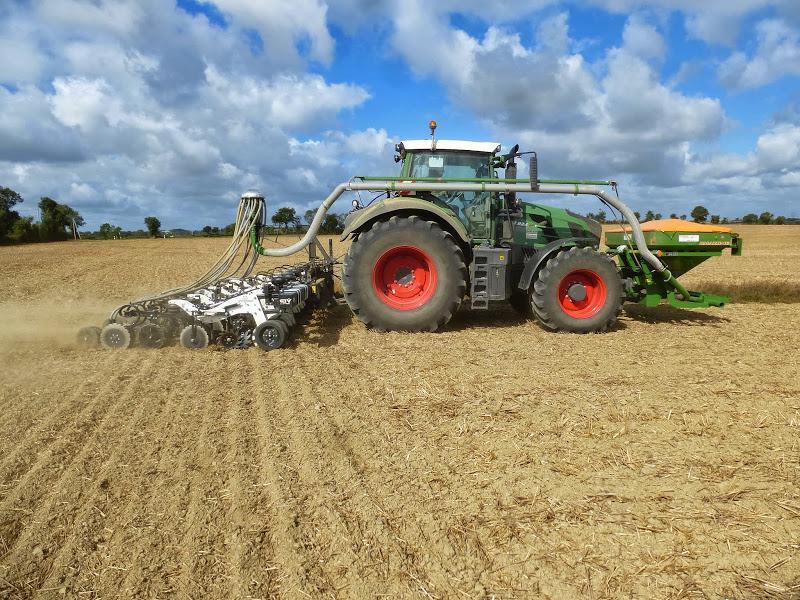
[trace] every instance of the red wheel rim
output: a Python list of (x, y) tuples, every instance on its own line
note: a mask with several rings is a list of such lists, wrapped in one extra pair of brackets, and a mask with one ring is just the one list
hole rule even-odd
[(373, 288), (378, 298), (385, 304), (397, 310), (411, 310), (419, 308), (426, 304), (434, 294), (437, 283), (437, 273), (435, 265), (430, 257), (419, 248), (411, 246), (399, 246), (390, 249), (383, 253), (376, 262), (373, 269)]
[[(603, 278), (595, 272), (590, 270), (576, 270), (567, 274), (561, 281), (558, 288), (558, 301), (563, 311), (571, 317), (578, 319), (585, 319), (590, 318), (598, 313), (606, 303), (607, 295), (607, 289)], [(580, 299), (581, 292), (585, 292), (585, 297)], [(573, 286), (582, 286), (582, 290), (578, 287), (573, 289)], [(571, 297), (570, 289), (574, 290)]]

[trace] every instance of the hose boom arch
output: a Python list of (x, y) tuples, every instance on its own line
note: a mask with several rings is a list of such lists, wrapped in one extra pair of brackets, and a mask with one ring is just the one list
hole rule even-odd
[(504, 192), (585, 195), (595, 196), (618, 209), (631, 227), (634, 244), (644, 259), (657, 271), (671, 278), (666, 267), (648, 248), (638, 220), (631, 209), (617, 197), (598, 187), (579, 184), (541, 184), (533, 190), (530, 183), (505, 183), (501, 182), (487, 183), (457, 182), (416, 182), (381, 180), (374, 181), (354, 181), (338, 184), (317, 210), (308, 230), (302, 239), (289, 246), (278, 248), (258, 248), (259, 253), (268, 256), (287, 256), (297, 253), (312, 243), (320, 228), (327, 212), (345, 191), (449, 191)]

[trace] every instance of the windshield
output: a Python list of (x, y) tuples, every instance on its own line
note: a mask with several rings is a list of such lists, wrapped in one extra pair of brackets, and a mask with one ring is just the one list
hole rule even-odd
[(484, 178), (489, 176), (489, 157), (485, 154), (470, 152), (421, 152), (412, 154), (410, 177), (459, 178)]

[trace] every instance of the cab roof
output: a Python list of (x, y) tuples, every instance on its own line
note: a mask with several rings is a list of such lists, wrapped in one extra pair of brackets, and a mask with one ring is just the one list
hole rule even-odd
[[(497, 142), (481, 142), (458, 140), (435, 140), (435, 148), (438, 150), (449, 150), (488, 153), (491, 154), (499, 151), (501, 145)], [(407, 140), (401, 142), (402, 148), (408, 151), (431, 150), (431, 139), (424, 139), (422, 140)]]

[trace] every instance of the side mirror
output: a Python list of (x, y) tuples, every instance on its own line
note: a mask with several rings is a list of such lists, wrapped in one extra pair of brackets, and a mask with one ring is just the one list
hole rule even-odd
[(533, 151), (529, 164), (529, 168), (531, 189), (534, 191), (539, 191), (538, 161), (538, 155)]

